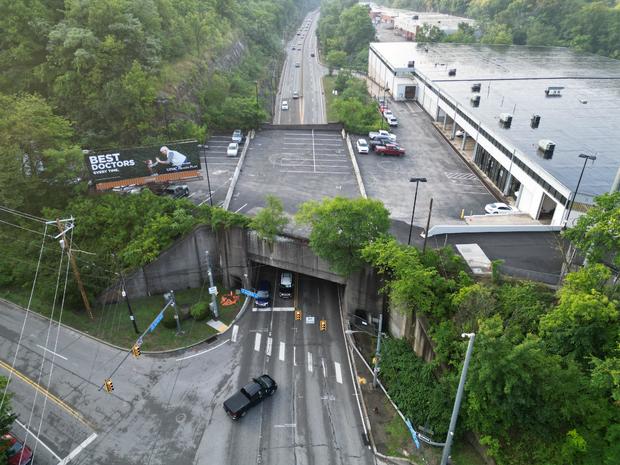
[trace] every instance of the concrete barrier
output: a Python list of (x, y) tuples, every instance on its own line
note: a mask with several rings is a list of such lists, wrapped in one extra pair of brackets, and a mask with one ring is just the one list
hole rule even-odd
[(343, 129), (343, 125), (340, 123), (312, 124), (281, 124), (277, 125), (273, 124), (265, 123), (261, 125), (260, 130), (285, 130), (289, 129), (310, 130), (340, 131)]
[(223, 210), (228, 210), (240, 173), (247, 151), (251, 137), (246, 137), (244, 146), (236, 168), (230, 185), (223, 205)]
[(559, 232), (562, 228), (561, 226), (541, 225), (437, 225), (429, 229), (428, 236), (429, 237), (440, 235), (471, 233), (501, 233), (524, 232)]
[(351, 141), (350, 137), (347, 133), (346, 138), (346, 142), (349, 153), (357, 181), (361, 196), (364, 198), (367, 198), (367, 196), (359, 168), (354, 152)]

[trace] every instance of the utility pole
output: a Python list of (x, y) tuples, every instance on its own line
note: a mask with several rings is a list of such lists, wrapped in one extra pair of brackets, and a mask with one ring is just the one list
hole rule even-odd
[(450, 454), (454, 432), (462, 398), (463, 391), (473, 347), (475, 337), (475, 333), (463, 333), (461, 337), (469, 337), (469, 341), (465, 359), (458, 387), (448, 432), (444, 446), (440, 465), (447, 465)]
[(74, 255), (72, 254), (70, 244), (67, 248), (67, 243), (65, 239), (64, 234), (67, 230), (64, 226), (60, 219), (56, 219), (56, 224), (58, 228), (60, 233), (57, 237), (62, 236), (61, 243), (61, 247), (66, 250), (69, 259), (73, 274), (77, 284), (80, 291), (83, 302), (91, 320), (94, 318), (90, 304), (84, 287), (81, 278)]
[(164, 294), (164, 298), (168, 301), (168, 304), (172, 306), (174, 308), (175, 314), (174, 318), (176, 322), (177, 330), (177, 336), (183, 334), (183, 332), (180, 325), (180, 318), (178, 313), (178, 309), (177, 309), (175, 296), (173, 290), (168, 291), (170, 292)]
[(129, 317), (133, 325), (136, 334), (140, 334), (135, 319), (126, 290), (125, 280), (123, 275), (122, 272), (120, 273), (122, 285), (122, 289), (121, 293), (123, 297), (124, 298), (128, 309)]
[(378, 332), (377, 337), (377, 342), (375, 356), (373, 372), (373, 387), (376, 388), (377, 386), (379, 367), (380, 349), (381, 345), (382, 325), (382, 312), (379, 316)]
[[(211, 288), (215, 287), (212, 270), (209, 252), (208, 250), (205, 250), (208, 270), (209, 283)], [(219, 315), (217, 303), (217, 295), (213, 293), (211, 294), (212, 300), (211, 306), (215, 319), (219, 318)]]
[(431, 198), (430, 201), (429, 211), (427, 221), (424, 239), (422, 252), (425, 253), (428, 235), (430, 224), (431, 214), (432, 212), (433, 198)]

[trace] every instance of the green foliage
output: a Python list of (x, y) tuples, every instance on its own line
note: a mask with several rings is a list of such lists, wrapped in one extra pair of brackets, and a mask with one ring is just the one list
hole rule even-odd
[(439, 27), (425, 23), (416, 35), (416, 41), (421, 42), (441, 42), (445, 38), (445, 34), (443, 32)]
[(6, 391), (8, 380), (5, 376), (0, 376), (0, 391), (7, 394), (3, 397), (3, 401), (0, 407), (0, 435), (3, 435), (9, 432), (11, 426), (15, 420), (16, 416), (12, 411), (11, 403), (12, 395), (10, 392)]
[(259, 237), (270, 242), (274, 241), (276, 236), (282, 232), (284, 227), (288, 224), (288, 219), (284, 212), (283, 205), (281, 200), (272, 195), (268, 195), (266, 198), (266, 206), (256, 214), (256, 216), (251, 220), (250, 227), (256, 231)]
[(364, 262), (361, 255), (363, 247), (367, 244), (371, 243), (387, 233), (390, 225), (389, 212), (380, 201), (362, 198), (350, 199), (336, 197), (332, 199), (325, 199), (321, 202), (309, 201), (302, 204), (295, 217), (298, 223), (310, 225), (312, 229), (310, 236), (310, 247), (320, 257), (328, 261), (332, 269), (345, 277), (363, 266)]
[(493, 260), (491, 263), (492, 280), (494, 284), (500, 284), (501, 282), (501, 267), (504, 262), (504, 260), (499, 259), (501, 260)]
[(595, 198), (595, 205), (579, 218), (574, 226), (566, 230), (563, 234), (592, 261), (611, 260), (616, 266), (620, 267), (620, 221), (620, 192), (602, 194)]
[(341, 68), (346, 64), (347, 56), (346, 52), (339, 50), (333, 50), (328, 52), (326, 56), (326, 62), (328, 66), (329, 75), (332, 75), (333, 71), (337, 69)]
[(201, 300), (194, 304), (190, 309), (190, 313), (192, 317), (197, 321), (204, 320), (208, 316), (210, 308), (209, 306), (209, 302), (205, 300)]
[(176, 329), (175, 309), (170, 307), (164, 312), (164, 318), (163, 316), (162, 323), (163, 327), (167, 328), (168, 329)]
[(335, 97), (332, 105), (339, 121), (342, 122), (345, 128), (349, 132), (359, 134), (364, 134), (376, 129), (380, 128), (382, 120), (379, 112), (376, 103), (370, 99), (364, 81), (352, 76), (350, 72), (343, 72), (341, 71), (336, 79), (335, 88), (339, 91), (339, 95)]
[(454, 396), (456, 379), (451, 376), (445, 376), (438, 380), (434, 377), (432, 367), (416, 356), (411, 347), (406, 341), (386, 338), (382, 344), (381, 353), (381, 366), (380, 377), (381, 381), (387, 388), (391, 396), (405, 416), (411, 420), (416, 429), (421, 426), (433, 431), (437, 438), (445, 436), (450, 419), (451, 406)]

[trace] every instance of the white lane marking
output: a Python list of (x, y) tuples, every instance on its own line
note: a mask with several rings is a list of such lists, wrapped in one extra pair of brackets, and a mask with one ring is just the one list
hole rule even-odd
[(273, 338), (269, 337), (267, 338), (266, 353), (267, 356), (271, 356), (272, 344), (272, 339)]
[(285, 344), (284, 342), (280, 342), (279, 349), (279, 359), (280, 361), (284, 361), (285, 359)]
[(261, 339), (261, 333), (259, 333), (257, 332), (255, 336), (254, 350), (257, 351), (261, 350), (260, 349)]
[(343, 380), (341, 371), (341, 367), (340, 363), (336, 362), (334, 362), (335, 367), (336, 379), (338, 383), (343, 384)]
[(195, 357), (209, 352), (216, 349), (230, 341), (230, 339), (227, 339), (218, 345), (195, 354), (189, 355), (188, 356), (176, 359), (176, 361), (181, 361)]
[(308, 371), (313, 372), (312, 357), (312, 353), (308, 352)]
[(296, 366), (297, 366), (296, 361), (296, 348), (294, 345), (293, 350), (293, 365)]
[(316, 160), (315, 147), (314, 130), (312, 130), (312, 148), (313, 156), (314, 168), (314, 172), (316, 172)]
[(62, 459), (56, 454), (42, 441), (33, 433), (22, 423), (19, 420), (15, 419), (15, 423), (16, 423), (25, 430), (27, 434), (25, 438), (26, 444), (27, 446), (28, 444), (29, 436), (31, 436), (58, 460)]
[(97, 433), (93, 433), (87, 438), (67, 456), (58, 463), (58, 465), (65, 465), (74, 458), (85, 448), (97, 437)]
[(68, 360), (67, 358), (61, 355), (46, 348), (38, 344), (37, 343), (37, 347), (41, 348), (41, 349), (54, 355), (66, 361)]
[(238, 325), (234, 325), (233, 327), (231, 339), (232, 342), (237, 342), (238, 331), (239, 329)]
[(246, 202), (244, 205), (243, 205), (238, 209), (233, 213), (237, 213), (248, 205)]
[(323, 372), (324, 377), (327, 377), (326, 367), (324, 358), (321, 358), (321, 361)]
[(290, 424), (286, 424), (274, 425), (274, 428), (296, 428), (296, 424), (292, 423)]

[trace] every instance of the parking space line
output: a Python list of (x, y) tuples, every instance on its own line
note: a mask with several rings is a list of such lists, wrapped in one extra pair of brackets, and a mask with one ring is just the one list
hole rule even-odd
[(240, 211), (248, 205), (248, 203), (246, 203), (243, 205), (238, 209), (233, 213), (238, 213)]
[(316, 166), (315, 149), (314, 132), (314, 128), (312, 131), (312, 147), (314, 166), (314, 170), (316, 173)]
[(265, 351), (267, 356), (271, 356), (272, 344), (272, 339), (273, 338), (269, 337), (267, 339), (266, 349)]
[(261, 339), (261, 335), (260, 333), (256, 333), (255, 336), (254, 350), (257, 351), (261, 350), (260, 349)]
[(308, 360), (308, 366), (307, 368), (309, 372), (313, 372), (312, 357), (312, 353), (308, 352), (307, 354)]
[(237, 339), (239, 327), (238, 325), (234, 325), (233, 328), (231, 337), (231, 341), (233, 342), (237, 342)]
[(24, 440), (27, 444), (28, 442), (28, 436), (32, 436), (32, 437), (58, 460), (62, 460), (60, 456), (59, 456), (55, 453), (38, 437), (32, 432), (22, 423), (19, 420), (15, 419), (15, 423), (17, 424), (27, 432), (26, 437), (25, 435)]

